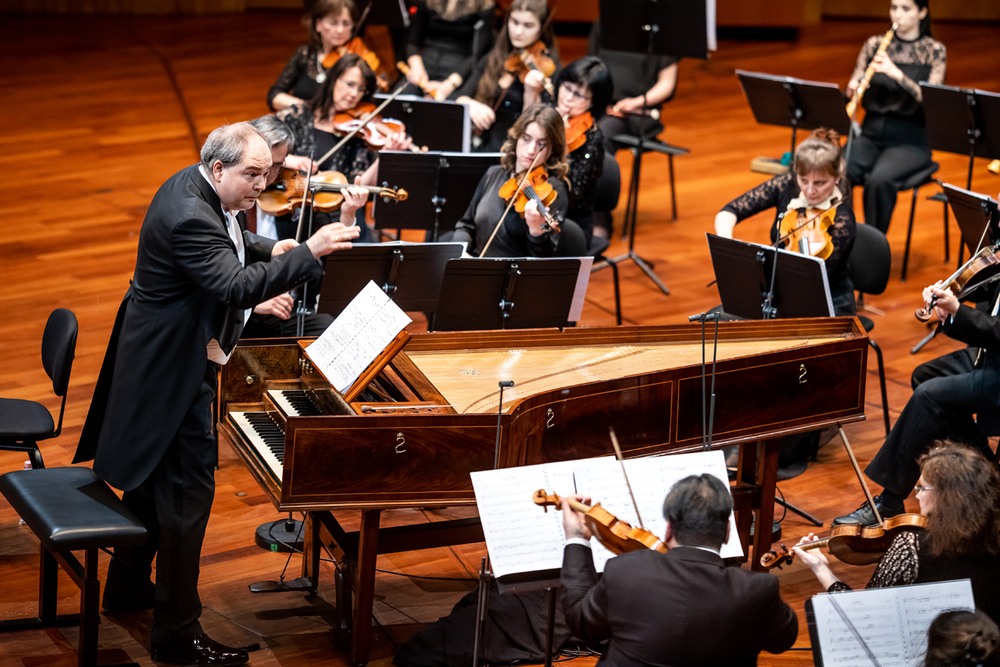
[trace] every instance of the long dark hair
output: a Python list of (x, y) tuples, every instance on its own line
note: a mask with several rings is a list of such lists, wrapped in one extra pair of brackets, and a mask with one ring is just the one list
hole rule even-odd
[(532, 122), (536, 122), (545, 134), (551, 154), (544, 165), (551, 177), (564, 179), (569, 169), (566, 159), (567, 148), (564, 122), (556, 110), (543, 104), (538, 103), (530, 106), (523, 112), (508, 132), (508, 137), (501, 148), (501, 166), (509, 173), (516, 173), (516, 143)]
[(604, 115), (607, 107), (613, 96), (613, 82), (610, 72), (603, 62), (597, 56), (586, 56), (571, 63), (560, 71), (554, 84), (557, 92), (562, 83), (569, 82), (588, 87), (592, 95), (590, 112), (595, 120)]
[(922, 542), (931, 556), (951, 556), (974, 553), (1000, 554), (1000, 475), (996, 466), (979, 452), (967, 446), (943, 440), (919, 460), (921, 474), (936, 495), (934, 509), (929, 518), (927, 530)]
[(314, 117), (327, 118), (333, 106), (333, 90), (338, 79), (347, 71), (353, 67), (359, 68), (365, 80), (366, 91), (361, 101), (371, 102), (377, 85), (376, 77), (368, 65), (358, 54), (348, 53), (343, 56), (328, 70), (326, 78), (317, 91), (312, 100), (307, 103), (308, 108), (313, 112)]
[(514, 49), (510, 41), (508, 33), (508, 23), (511, 14), (516, 11), (528, 11), (535, 15), (539, 20), (541, 27), (539, 38), (545, 44), (551, 55), (554, 51), (555, 35), (551, 24), (549, 12), (546, 0), (514, 0), (504, 17), (503, 23), (493, 48), (487, 56), (487, 63), (484, 73), (479, 82), (475, 98), (482, 103), (492, 106), (495, 100), (495, 93), (498, 82), (504, 71), (504, 64)]
[(929, 0), (912, 0), (918, 9), (927, 9), (927, 12), (923, 19), (922, 18), (919, 25), (920, 33), (920, 37), (925, 36), (932, 37), (931, 26), (931, 17), (929, 9)]

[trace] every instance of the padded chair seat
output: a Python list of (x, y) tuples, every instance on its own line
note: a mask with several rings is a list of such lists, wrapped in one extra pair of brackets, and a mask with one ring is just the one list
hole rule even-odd
[(0, 492), (51, 553), (103, 547), (132, 546), (143, 544), (147, 539), (146, 529), (113, 492), (89, 467), (62, 467), (10, 472), (0, 476)]
[(55, 424), (50, 412), (42, 404), (28, 400), (0, 398), (0, 441), (8, 441), (39, 440), (51, 437), (55, 429)]

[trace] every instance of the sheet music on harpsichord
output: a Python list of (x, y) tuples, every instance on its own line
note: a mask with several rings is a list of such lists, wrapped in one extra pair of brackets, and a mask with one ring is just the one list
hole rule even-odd
[[(565, 540), (560, 509), (550, 507), (547, 511), (533, 502), (532, 496), (539, 488), (560, 495), (583, 494), (600, 503), (620, 520), (639, 526), (620, 462), (611, 457), (596, 458), (474, 472), (471, 476), (494, 575), (500, 577), (509, 574), (536, 572), (561, 568)], [(717, 451), (670, 455), (624, 460), (625, 466), (645, 528), (662, 538), (666, 529), (661, 507), (672, 484), (690, 475), (713, 474), (729, 487), (723, 452)], [(730, 518), (730, 538), (720, 551), (723, 558), (743, 556), (732, 512)], [(591, 542), (597, 572), (603, 571), (605, 562), (614, 556), (594, 538)]]
[(306, 347), (310, 359), (337, 390), (342, 393), (350, 387), (368, 367), (406, 326), (411, 320), (373, 281), (369, 282), (338, 316), (316, 341)]
[[(923, 664), (928, 628), (935, 617), (945, 611), (959, 609), (974, 610), (975, 606), (970, 579), (816, 595), (806, 602), (815, 663), (824, 667), (871, 667), (873, 663), (869, 655), (873, 655), (881, 667), (918, 667)], [(844, 619), (845, 615), (867, 647), (867, 652)]]

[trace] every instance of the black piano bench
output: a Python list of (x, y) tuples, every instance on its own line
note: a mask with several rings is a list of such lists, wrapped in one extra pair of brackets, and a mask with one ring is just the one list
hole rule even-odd
[[(10, 472), (0, 476), (0, 491), (40, 541), (39, 617), (0, 621), (0, 631), (80, 625), (78, 664), (82, 667), (96, 666), (97, 656), (100, 595), (100, 583), (97, 572), (99, 548), (142, 545), (147, 539), (146, 529), (113, 492), (89, 467), (63, 467)], [(80, 614), (57, 615), (58, 568), (60, 564), (81, 590)], [(85, 550), (85, 560), (83, 566), (71, 552)]]

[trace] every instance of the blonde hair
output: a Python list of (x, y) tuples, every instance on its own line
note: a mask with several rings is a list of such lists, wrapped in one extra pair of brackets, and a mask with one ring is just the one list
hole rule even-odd
[(817, 128), (796, 149), (794, 162), (796, 175), (805, 176), (811, 173), (825, 173), (838, 180), (845, 173), (846, 165), (841, 152), (839, 133), (831, 129)]

